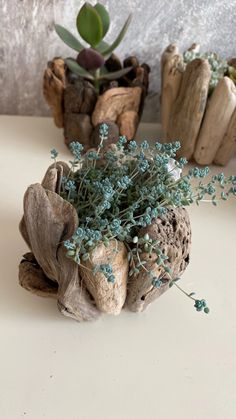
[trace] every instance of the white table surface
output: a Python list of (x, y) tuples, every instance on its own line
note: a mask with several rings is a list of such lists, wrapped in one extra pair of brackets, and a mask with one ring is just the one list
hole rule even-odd
[[(211, 309), (210, 315), (195, 312), (191, 302), (174, 288), (167, 292), (143, 314), (133, 314), (125, 311), (118, 317), (103, 316), (98, 322), (81, 324), (60, 314), (54, 300), (37, 297), (18, 286), (18, 265), (27, 248), (18, 231), (18, 224), (22, 214), (22, 201), (24, 192), (29, 184), (40, 181), (50, 161), (50, 151), (54, 146), (60, 153), (61, 158), (69, 159), (70, 155), (63, 143), (62, 132), (55, 128), (51, 119), (44, 118), (0, 116), (0, 182), (1, 192), (0, 315), (0, 418), (5, 419), (32, 418), (37, 419), (236, 419), (236, 278), (235, 271), (236, 249), (236, 199), (216, 208), (206, 203), (190, 209), (193, 234), (191, 262), (181, 282), (187, 291), (197, 291), (200, 298), (206, 298)], [(155, 138), (159, 127), (142, 125), (139, 136)], [(236, 159), (225, 169), (226, 173), (236, 174)], [(213, 168), (217, 172), (223, 169)]]

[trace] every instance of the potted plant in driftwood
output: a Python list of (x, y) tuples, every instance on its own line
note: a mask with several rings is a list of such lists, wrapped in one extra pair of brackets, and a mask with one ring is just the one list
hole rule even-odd
[[(97, 145), (99, 138), (99, 125), (105, 121), (109, 127), (110, 142), (114, 141), (120, 135), (124, 135), (129, 139), (133, 138), (137, 129), (141, 116), (146, 95), (148, 91), (149, 67), (145, 64), (139, 65), (138, 59), (134, 56), (127, 57), (122, 64), (120, 60), (113, 52), (123, 39), (132, 18), (129, 16), (118, 36), (111, 45), (104, 41), (110, 25), (109, 15), (104, 6), (99, 3), (93, 6), (86, 2), (77, 14), (76, 25), (82, 42), (61, 25), (55, 25), (55, 29), (60, 38), (70, 47), (77, 52), (77, 57), (64, 59), (56, 58), (49, 62), (44, 75), (43, 91), (45, 99), (52, 109), (55, 125), (64, 128), (64, 136), (67, 146), (71, 141), (78, 140), (84, 145), (85, 150)], [(89, 45), (84, 46), (83, 41)]]
[(193, 158), (200, 165), (215, 163), (221, 165), (225, 165), (235, 153), (236, 149), (235, 137), (236, 133), (236, 60), (232, 59), (227, 62), (222, 60), (214, 53), (200, 53), (200, 48), (198, 44), (193, 44), (184, 54), (180, 53), (176, 45), (172, 44), (167, 47), (162, 56), (162, 91), (161, 95), (162, 111), (162, 124), (165, 140), (179, 138), (182, 146), (179, 154), (189, 159)]
[[(21, 262), (19, 268), (19, 278), (21, 286), (34, 293), (44, 296), (51, 296), (57, 299), (59, 310), (65, 315), (81, 321), (95, 319), (102, 313), (119, 314), (123, 306), (134, 312), (141, 312), (153, 301), (173, 285), (183, 292), (192, 300), (197, 311), (209, 311), (205, 301), (197, 299), (190, 293), (186, 293), (177, 282), (189, 263), (191, 232), (189, 218), (185, 207), (194, 202), (198, 203), (208, 195), (215, 206), (218, 199), (226, 199), (232, 194), (236, 195), (236, 177), (225, 178), (223, 174), (214, 176), (204, 184), (202, 180), (209, 172), (209, 168), (197, 169), (190, 169), (186, 175), (182, 176), (182, 168), (186, 163), (186, 159), (175, 160), (175, 155), (180, 146), (179, 142), (168, 144), (157, 143), (152, 148), (146, 140), (139, 145), (133, 140), (125, 147), (126, 140), (122, 135), (116, 144), (107, 145), (109, 136), (107, 124), (100, 127), (100, 142), (97, 150), (88, 151), (82, 158), (83, 146), (78, 142), (71, 143), (70, 147), (74, 157), (70, 167), (65, 163), (57, 160), (57, 150), (52, 150), (53, 163), (48, 169), (42, 182), (29, 186), (24, 196), (24, 215), (20, 225), (20, 231), (30, 249)], [(191, 186), (192, 178), (200, 178), (199, 185)], [(216, 189), (217, 184), (220, 186), (219, 198)]]

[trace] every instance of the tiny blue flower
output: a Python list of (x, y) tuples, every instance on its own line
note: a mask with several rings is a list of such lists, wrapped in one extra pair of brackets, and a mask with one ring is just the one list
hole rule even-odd
[(99, 156), (97, 152), (95, 151), (89, 151), (87, 154), (87, 156), (88, 160), (92, 161), (93, 160), (98, 160), (99, 158)]
[(71, 240), (67, 240), (65, 241), (64, 242), (64, 247), (68, 250), (74, 250), (76, 248), (75, 244), (70, 241)]
[(75, 191), (76, 189), (76, 185), (74, 180), (68, 180), (66, 183), (65, 188), (66, 190), (71, 191)]
[(107, 124), (106, 123), (102, 123), (99, 128), (99, 134), (101, 138), (102, 136), (104, 140), (105, 139), (108, 137), (109, 128)]
[(127, 143), (127, 138), (124, 136), (120, 136), (117, 142), (117, 145), (118, 149), (122, 148), (125, 143)]
[(145, 140), (141, 143), (141, 147), (144, 151), (145, 150), (149, 149), (149, 144), (147, 140)]
[(132, 180), (126, 175), (124, 176), (119, 180), (118, 180), (117, 184), (120, 188), (125, 189), (126, 189), (132, 184)]
[(160, 288), (163, 284), (163, 283), (159, 278), (155, 277), (154, 277), (152, 281), (152, 285), (156, 288)]
[(72, 153), (78, 161), (79, 159), (80, 161), (81, 155), (82, 150), (83, 152), (83, 148), (84, 148), (82, 144), (81, 145), (78, 141), (74, 141), (70, 143), (69, 147)]
[(56, 158), (58, 155), (58, 153), (56, 149), (52, 149), (51, 152), (51, 157), (52, 159), (56, 159)]
[(128, 144), (128, 146), (131, 151), (135, 151), (137, 148), (138, 147), (136, 141), (135, 140), (131, 140)]

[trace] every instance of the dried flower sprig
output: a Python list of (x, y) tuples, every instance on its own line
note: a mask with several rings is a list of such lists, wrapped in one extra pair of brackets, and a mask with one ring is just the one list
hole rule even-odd
[[(67, 250), (67, 256), (71, 258), (77, 263), (83, 266), (83, 261), (89, 260), (91, 251), (102, 242), (107, 248), (113, 239), (124, 242), (128, 250), (128, 258), (130, 265), (130, 276), (135, 275), (144, 270), (151, 276), (153, 287), (160, 287), (168, 275), (170, 286), (174, 285), (187, 296), (194, 301), (194, 307), (199, 311), (209, 312), (206, 302), (195, 298), (193, 293), (188, 294), (176, 283), (179, 278), (172, 278), (172, 273), (168, 265), (168, 257), (163, 253), (157, 240), (152, 240), (148, 234), (140, 235), (141, 228), (149, 226), (158, 217), (162, 217), (170, 208), (188, 206), (205, 200), (217, 206), (218, 201), (226, 201), (231, 195), (236, 197), (236, 176), (225, 177), (223, 173), (210, 177), (207, 181), (202, 182), (209, 174), (209, 168), (190, 168), (185, 176), (181, 173), (187, 162), (185, 158), (175, 159), (176, 153), (180, 146), (179, 142), (164, 144), (157, 142), (153, 146), (145, 140), (140, 145), (135, 141), (127, 142), (125, 137), (121, 136), (115, 146), (103, 148), (109, 133), (106, 123), (100, 126), (100, 143), (97, 149), (82, 155), (83, 147), (79, 142), (73, 142), (70, 146), (74, 159), (70, 162), (71, 168), (69, 174), (62, 179), (60, 195), (74, 206), (77, 211), (80, 224), (72, 237), (64, 243)], [(140, 255), (144, 252), (156, 255), (155, 263), (162, 268), (163, 274), (157, 278), (146, 266), (146, 261), (142, 260)], [(108, 259), (108, 263), (94, 268), (94, 274), (99, 271), (111, 282), (115, 281), (111, 266)], [(57, 153), (52, 149), (52, 158), (56, 159)]]

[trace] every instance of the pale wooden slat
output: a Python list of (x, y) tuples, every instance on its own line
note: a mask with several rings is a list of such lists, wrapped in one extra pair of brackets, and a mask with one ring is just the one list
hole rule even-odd
[(203, 124), (200, 131), (194, 155), (196, 162), (203, 165), (212, 163), (225, 134), (231, 117), (236, 105), (236, 89), (232, 80), (227, 77), (223, 77), (219, 82), (214, 90), (211, 98), (208, 104), (204, 118)]
[(208, 90), (211, 73), (208, 61), (201, 59), (195, 59), (188, 64), (184, 73), (179, 93), (172, 110), (167, 133), (167, 140), (181, 140), (181, 148), (179, 155), (185, 156), (187, 159), (191, 158), (194, 151), (195, 145), (205, 109), (208, 94)]

